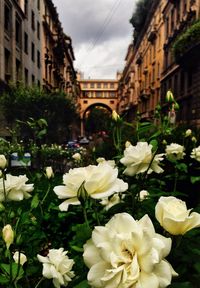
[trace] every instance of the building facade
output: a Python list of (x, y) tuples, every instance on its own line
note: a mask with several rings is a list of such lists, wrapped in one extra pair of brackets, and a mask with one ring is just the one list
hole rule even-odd
[(0, 1), (0, 27), (1, 25), (0, 34), (0, 78), (2, 82), (7, 83), (11, 82), (15, 83), (18, 81), (23, 82), (27, 85), (41, 85), (42, 76), (41, 71), (41, 29), (40, 8), (39, 1), (30, 1), (26, 0), (20, 1), (8, 0)]
[[(161, 103), (166, 113), (168, 108), (165, 102), (165, 98), (167, 90), (171, 90), (174, 94), (175, 100), (180, 104), (180, 109), (177, 113), (177, 120), (180, 122), (186, 122), (200, 126), (200, 105), (198, 104), (200, 96), (200, 76), (199, 72), (200, 66), (200, 60), (197, 53), (199, 46), (197, 45), (191, 49), (190, 54), (185, 53), (179, 61), (174, 58), (173, 45), (180, 35), (190, 27), (194, 21), (200, 18), (200, 0), (154, 0), (150, 9), (147, 15), (145, 23), (136, 40), (129, 46), (126, 58), (126, 64), (119, 82), (119, 112), (130, 114), (132, 118), (136, 118), (136, 111), (138, 111), (142, 119), (152, 119), (157, 104)], [(190, 55), (191, 62), (187, 57)]]
[(85, 79), (81, 76), (81, 72), (78, 75), (78, 80), (80, 87), (79, 107), (81, 123), (81, 136), (85, 135), (84, 134), (84, 129), (83, 125), (86, 114), (88, 110), (95, 106), (102, 106), (109, 110), (109, 111), (116, 110), (118, 105), (118, 78), (116, 79)]

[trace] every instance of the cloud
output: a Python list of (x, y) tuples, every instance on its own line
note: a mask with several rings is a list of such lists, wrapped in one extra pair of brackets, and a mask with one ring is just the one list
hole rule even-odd
[(134, 8), (134, 0), (57, 0), (53, 0), (59, 14), (59, 17), (65, 32), (67, 35), (71, 36), (76, 59), (75, 65), (76, 69), (82, 70), (86, 77), (97, 78), (104, 78), (115, 77), (116, 71), (123, 68), (123, 63), (127, 48), (132, 39), (132, 28), (129, 22)]

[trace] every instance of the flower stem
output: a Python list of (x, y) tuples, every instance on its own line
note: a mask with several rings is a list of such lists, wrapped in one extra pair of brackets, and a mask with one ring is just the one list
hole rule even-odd
[(41, 204), (42, 206), (49, 193), (51, 185), (49, 183), (47, 191), (41, 202)]
[(36, 288), (38, 288), (41, 283), (44, 279), (44, 277), (42, 277), (38, 282), (35, 287)]

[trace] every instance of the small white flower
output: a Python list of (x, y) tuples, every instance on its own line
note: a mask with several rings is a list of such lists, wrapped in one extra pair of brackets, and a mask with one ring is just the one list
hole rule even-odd
[(147, 199), (149, 195), (148, 191), (144, 190), (141, 190), (139, 193), (139, 200), (142, 201), (146, 199), (146, 197)]
[(23, 266), (26, 261), (27, 263), (27, 258), (25, 254), (24, 254), (20, 252), (19, 254), (19, 251), (16, 251), (13, 256), (13, 258), (15, 262), (15, 263), (19, 263)]
[(191, 209), (188, 210), (185, 202), (175, 197), (171, 196), (167, 197), (161, 197), (156, 205), (155, 210), (155, 214), (156, 218), (162, 227), (171, 234), (174, 235), (183, 235), (190, 230), (197, 227), (200, 227), (200, 214), (195, 212), (190, 213)]
[(199, 163), (200, 161), (200, 146), (196, 147), (198, 148), (193, 148), (191, 153), (190, 157), (198, 161)]
[(6, 192), (6, 196), (7, 198), (6, 200), (20, 201), (24, 199), (30, 198), (31, 196), (29, 193), (33, 191), (34, 187), (33, 188), (33, 184), (27, 184), (25, 183), (29, 180), (28, 179), (25, 175), (14, 176), (10, 174), (6, 174), (5, 186), (5, 193), (4, 192), (4, 189), (3, 180), (1, 177), (0, 182), (0, 202), (5, 201), (5, 194)]
[(167, 158), (172, 161), (174, 161), (178, 160), (183, 159), (185, 155), (184, 150), (184, 146), (182, 146), (176, 143), (172, 143), (169, 145), (167, 145), (165, 150)]
[(53, 279), (53, 281), (54, 287), (59, 288), (62, 286), (66, 287), (73, 277), (75, 276), (73, 271), (72, 270), (72, 266), (74, 265), (74, 261), (73, 260), (68, 258), (67, 253), (63, 248), (58, 248), (60, 249), (50, 249), (48, 255), (44, 257), (38, 254), (37, 257), (39, 261), (43, 263), (43, 271), (42, 273), (45, 278), (49, 279)]
[(125, 143), (125, 147), (128, 148), (131, 144), (131, 142), (127, 141)]
[(192, 140), (192, 142), (196, 143), (197, 141), (196, 137), (194, 135), (191, 140)]
[(163, 169), (159, 166), (161, 160), (162, 162), (163, 158), (163, 154), (158, 154), (154, 156), (152, 152), (152, 145), (147, 143), (148, 142), (138, 142), (136, 146), (129, 145), (125, 150), (124, 152), (124, 156), (125, 157), (121, 158), (120, 162), (127, 167), (124, 171), (124, 174), (129, 176), (133, 176), (140, 173), (143, 173), (148, 170), (148, 174), (152, 173), (153, 171), (156, 173), (162, 173)]
[(97, 163), (106, 163), (112, 167), (114, 168), (116, 165), (115, 161), (113, 160), (106, 160), (105, 158), (101, 157), (100, 157), (96, 159)]
[(0, 157), (0, 169), (3, 170), (5, 169), (7, 165), (7, 161), (5, 156), (1, 154)]
[(77, 161), (80, 161), (81, 159), (81, 154), (80, 153), (76, 153), (72, 155), (72, 158)]
[(46, 167), (46, 175), (48, 179), (55, 177), (54, 176), (53, 170), (51, 166), (47, 166), (49, 167)]
[(192, 130), (191, 129), (187, 129), (185, 133), (185, 137), (187, 137), (191, 136), (192, 132)]

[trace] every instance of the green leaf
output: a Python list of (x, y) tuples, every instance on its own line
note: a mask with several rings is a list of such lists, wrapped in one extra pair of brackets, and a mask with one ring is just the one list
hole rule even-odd
[(187, 165), (184, 163), (180, 163), (176, 164), (176, 166), (179, 171), (187, 173), (188, 171)]
[(38, 207), (39, 203), (39, 199), (38, 194), (35, 194), (31, 202), (31, 208), (33, 209)]
[(150, 141), (150, 143), (153, 147), (153, 152), (155, 152), (158, 146), (158, 141), (155, 139), (154, 139)]
[(77, 252), (81, 252), (82, 253), (84, 251), (82, 247), (79, 247), (75, 245), (72, 245), (71, 248)]
[(190, 179), (191, 183), (193, 184), (200, 181), (200, 176), (191, 176)]
[[(14, 278), (18, 279), (22, 278), (22, 277), (24, 273), (24, 271), (21, 265), (20, 266), (19, 268), (17, 263), (13, 263), (11, 264), (12, 268), (12, 279), (16, 279)], [(3, 271), (7, 274), (10, 275), (10, 264), (6, 264), (2, 263), (1, 265), (0, 263), (0, 267), (2, 270)]]
[(75, 288), (89, 288), (90, 286), (88, 284), (87, 280), (85, 280), (79, 283), (79, 284), (74, 287)]
[(9, 281), (9, 276), (7, 279), (6, 275), (0, 275), (0, 284), (7, 284)]

